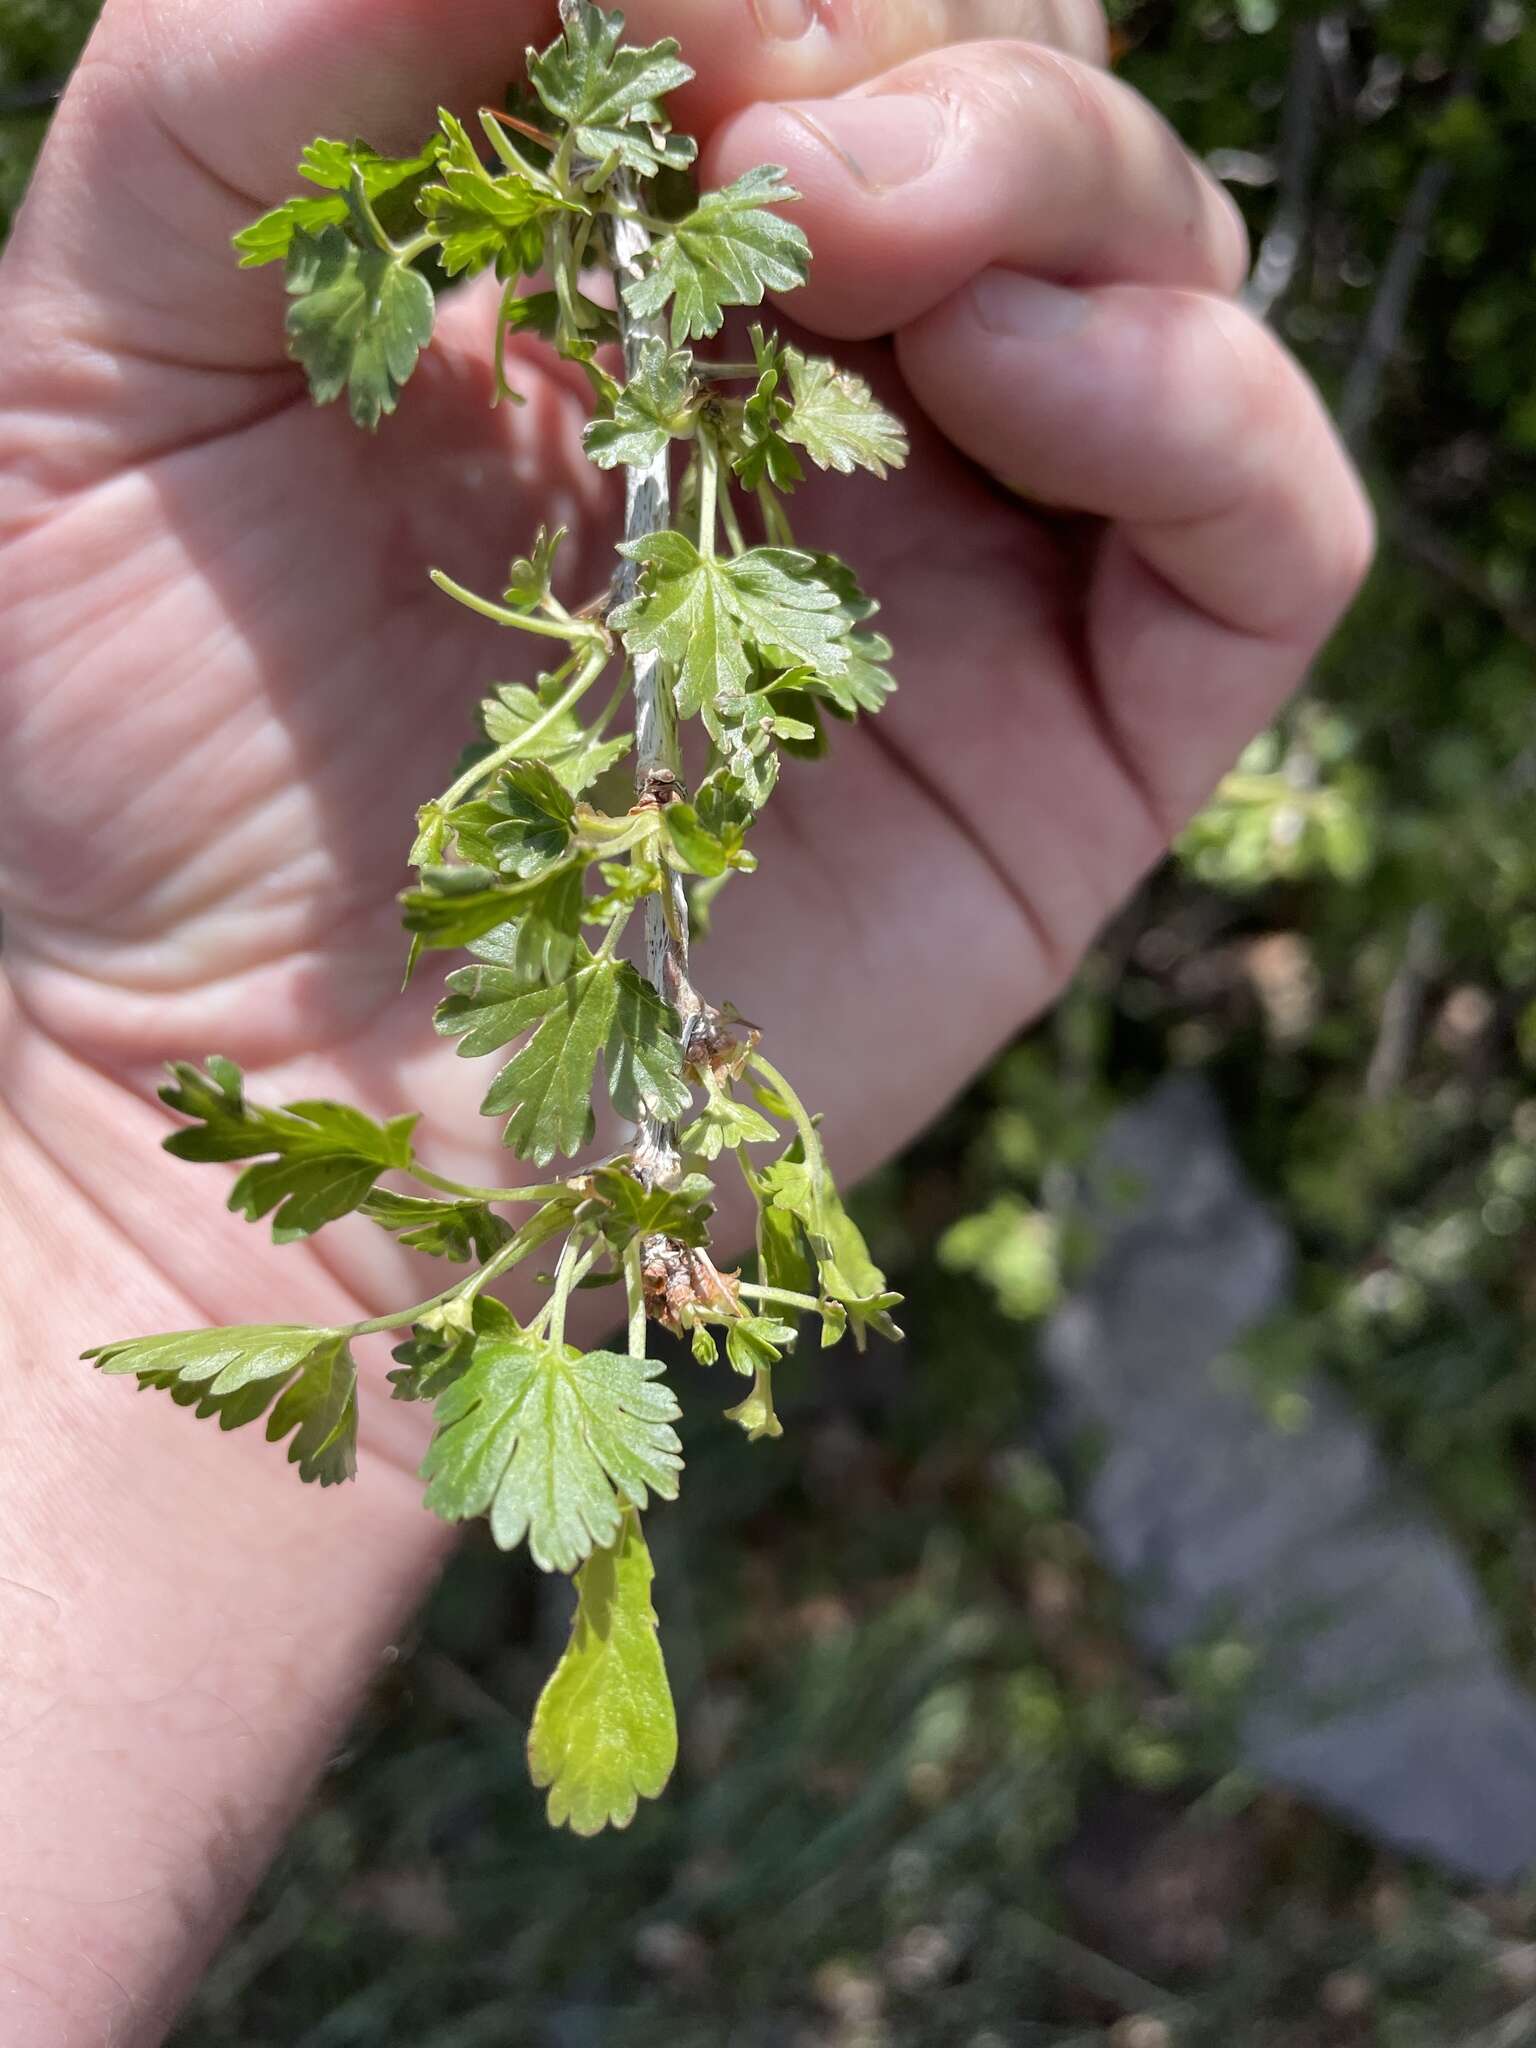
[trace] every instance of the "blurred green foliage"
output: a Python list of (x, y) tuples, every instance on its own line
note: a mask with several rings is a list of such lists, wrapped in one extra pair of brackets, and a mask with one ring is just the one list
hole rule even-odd
[[(1200, 1066), (1220, 1088), (1251, 1171), (1296, 1232), (1304, 1254), (1295, 1307), (1251, 1344), (1249, 1366), (1283, 1426), (1304, 1373), (1332, 1373), (1472, 1555), (1521, 1668), (1536, 1668), (1536, 1373), (1536, 359), (1529, 343), (1536, 258), (1536, 30), (1517, 1), (1375, 0), (1323, 11), (1265, 0), (1121, 0), (1120, 65), (1231, 185), (1259, 236), (1290, 223), (1299, 247), (1271, 317), (1349, 419), (1383, 519), (1382, 564), (1297, 705), (1248, 754), (1086, 965), (1069, 997), (863, 1197), (864, 1218), (909, 1296), (911, 1343), (895, 1363), (838, 1357), (803, 1371), (784, 1444), (765, 1455), (716, 1425), (694, 1430), (685, 1500), (658, 1523), (657, 1572), (685, 1730), (678, 1784), (623, 1837), (583, 1845), (546, 1832), (517, 1748), (561, 1616), (536, 1573), (472, 1543), (392, 1669), (184, 2024), (185, 2048), (491, 2048), (948, 2048), (1365, 2048), (1520, 2048), (1536, 2040), (1536, 1920), (1526, 1899), (1467, 1900), (1235, 1771), (1230, 1730), (1249, 1670), (1244, 1645), (1218, 1639), (1151, 1673), (1129, 1651), (1060, 1479), (1028, 1452), (1030, 1332), (1082, 1255), (1069, 1220), (1074, 1169), (1106, 1117), (1169, 1066)], [(13, 205), (43, 123), (36, 88), (64, 72), (94, 10), (87, 0), (0, 0), (0, 211)]]

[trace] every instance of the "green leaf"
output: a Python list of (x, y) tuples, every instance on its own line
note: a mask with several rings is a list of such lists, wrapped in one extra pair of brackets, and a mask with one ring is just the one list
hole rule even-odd
[(667, 1119), (683, 1114), (691, 1104), (691, 1093), (682, 1076), (682, 1048), (676, 1013), (648, 981), (626, 963), (619, 964), (614, 1019), (605, 1050), (605, 1067), (610, 1095), (619, 1115), (634, 1123), (645, 1114)]
[(479, 864), (522, 879), (532, 879), (564, 859), (570, 848), (575, 829), (573, 796), (545, 763), (515, 763), (501, 773), (477, 801), (454, 810), (450, 820), (461, 856), (470, 864)]
[(795, 402), (782, 431), (786, 439), (802, 447), (819, 467), (847, 473), (860, 466), (883, 479), (891, 468), (901, 468), (908, 455), (908, 443), (903, 425), (879, 404), (866, 380), (826, 358), (808, 357), (790, 346), (782, 354)]
[[(388, 1375), (394, 1400), (433, 1400), (469, 1368), (476, 1335), (502, 1326), (498, 1320), (507, 1314), (501, 1304), (489, 1296), (477, 1296), (467, 1305), (462, 1296), (427, 1313), (413, 1327), (411, 1337), (391, 1352), (398, 1365)], [(515, 1264), (555, 1236), (569, 1229), (581, 1196), (575, 1190), (552, 1197), (527, 1218), (516, 1233), (507, 1262)]]
[(301, 1480), (328, 1485), (355, 1476), (357, 1415), (355, 1364), (345, 1343), (338, 1339), (333, 1346), (318, 1348), (305, 1362), (302, 1371), (282, 1391), (267, 1422), (266, 1440), (274, 1443), (293, 1433), (287, 1456), (298, 1467)]
[(514, 1042), (532, 1029), (533, 1036), (496, 1076), (481, 1105), (483, 1115), (509, 1115), (504, 1141), (541, 1165), (558, 1153), (573, 1154), (589, 1139), (594, 1125), (591, 1098), (598, 1053), (605, 1055), (609, 1091), (620, 1114), (635, 1120), (644, 1108), (659, 1116), (675, 1115), (687, 1106), (688, 1091), (681, 1077), (682, 1053), (674, 1014), (629, 964), (588, 955), (586, 962), (554, 987), (531, 986), (515, 969), (488, 965), (460, 969), (448, 977), (451, 993), (436, 1011), (436, 1027), (442, 1035), (460, 1037), (460, 1056), (475, 1057)]
[(568, 534), (568, 529), (562, 525), (551, 532), (541, 523), (529, 556), (513, 558), (502, 599), (513, 610), (532, 612), (548, 604), (551, 597), (555, 563), (558, 553)]
[(258, 1108), (245, 1101), (241, 1070), (231, 1062), (214, 1055), (204, 1071), (182, 1062), (171, 1065), (172, 1082), (160, 1089), (161, 1099), (195, 1125), (172, 1133), (164, 1142), (166, 1150), (182, 1159), (232, 1161), (274, 1155), (268, 1162), (250, 1168), (235, 1181), (228, 1207), (254, 1221), (274, 1211), (273, 1236), (278, 1243), (302, 1237), (358, 1207), (384, 1170), (409, 1168), (415, 1116), (395, 1118), (382, 1126), (356, 1109), (325, 1101), (299, 1101), (278, 1109)]
[(679, 800), (668, 805), (663, 814), (665, 832), (677, 864), (687, 871), (712, 878), (734, 870), (753, 872), (757, 859), (743, 848), (745, 835), (756, 814), (738, 777), (719, 773), (705, 781), (694, 804)]
[(591, 960), (560, 984), (530, 988), (517, 975), (492, 967), (469, 967), (448, 977), (452, 993), (436, 1011), (436, 1028), (445, 1035), (462, 1035), (461, 1056), (473, 1056), (510, 1042), (536, 1026), (526, 1045), (502, 1068), (481, 1102), (482, 1115), (508, 1115), (503, 1142), (542, 1165), (559, 1153), (574, 1154), (590, 1139), (595, 1125), (591, 1097), (597, 1059), (612, 1026), (616, 1000), (616, 963)]
[(732, 1369), (747, 1378), (769, 1370), (781, 1361), (784, 1350), (793, 1346), (797, 1335), (795, 1326), (769, 1314), (758, 1314), (730, 1323), (726, 1331), (727, 1356)]
[(630, 1824), (640, 1797), (657, 1798), (667, 1784), (678, 1756), (676, 1719), (650, 1596), (653, 1568), (637, 1516), (629, 1512), (616, 1544), (595, 1552), (576, 1576), (577, 1607), (567, 1648), (538, 1700), (529, 1740), (529, 1765), (535, 1787), (549, 1787), (548, 1820), (583, 1837)]
[(676, 40), (667, 37), (646, 48), (620, 47), (624, 16), (584, 3), (565, 20), (562, 38), (528, 60), (529, 77), (544, 106), (570, 129), (577, 152), (601, 166), (611, 159), (647, 178), (663, 166), (682, 168), (692, 161), (697, 150), (690, 137), (670, 134), (661, 98), (695, 76), (691, 68), (680, 60)]
[(803, 480), (804, 470), (782, 431), (787, 404), (783, 391), (783, 363), (776, 337), (769, 339), (759, 325), (751, 328), (751, 338), (759, 371), (758, 383), (752, 396), (744, 402), (740, 422), (732, 432), (732, 463), (746, 488), (755, 490), (765, 482), (778, 491), (790, 491)]
[(398, 1363), (387, 1375), (393, 1399), (405, 1401), (433, 1401), (468, 1370), (474, 1350), (474, 1331), (428, 1329), (419, 1325), (414, 1327), (412, 1337), (393, 1348), (391, 1355)]
[(422, 1198), (376, 1189), (360, 1204), (361, 1212), (409, 1248), (457, 1262), (484, 1262), (513, 1236), (510, 1225), (482, 1202), (444, 1197)]
[(869, 632), (854, 632), (841, 643), (848, 656), (847, 668), (840, 674), (817, 673), (811, 670), (795, 671), (789, 680), (826, 698), (838, 715), (850, 718), (861, 712), (878, 713), (897, 686), (885, 666), (894, 651), (885, 636)]
[[(633, 741), (629, 733), (602, 740), (582, 726), (569, 710), (542, 728), (525, 758), (544, 761), (572, 796), (579, 796), (607, 770), (629, 752)], [(515, 744), (536, 721), (543, 722), (549, 707), (524, 684), (499, 685), (494, 696), (481, 702), (480, 718), (488, 739), (498, 746)]]
[(355, 1469), (355, 1369), (342, 1331), (275, 1325), (177, 1332), (99, 1346), (82, 1354), (106, 1374), (136, 1374), (141, 1387), (168, 1390), (179, 1405), (194, 1406), (199, 1417), (217, 1416), (226, 1430), (256, 1420), (280, 1394), (266, 1431), (270, 1442), (298, 1429), (288, 1455), (304, 1481), (327, 1485), (352, 1477)]
[(723, 1150), (773, 1142), (779, 1135), (772, 1124), (751, 1106), (737, 1101), (722, 1092), (714, 1092), (698, 1118), (682, 1132), (678, 1142), (682, 1150), (710, 1160), (718, 1159)]
[(681, 1411), (660, 1379), (661, 1363), (604, 1351), (587, 1353), (532, 1337), (499, 1304), (487, 1303), (487, 1311), (501, 1310), (475, 1339), (471, 1365), (437, 1400), (434, 1437), (422, 1467), (428, 1508), (449, 1521), (488, 1515), (493, 1540), (507, 1550), (527, 1539), (532, 1560), (543, 1570), (568, 1571), (619, 1534), (624, 1504), (643, 1509), (650, 1493), (675, 1499), (681, 1462), (679, 1440), (670, 1425)]
[(652, 462), (673, 437), (686, 438), (693, 434), (697, 390), (688, 353), (670, 350), (656, 337), (648, 337), (642, 342), (637, 369), (619, 393), (612, 418), (591, 421), (584, 431), (583, 444), (589, 459), (601, 468), (643, 467)]
[(752, 672), (747, 650), (787, 649), (789, 659), (821, 670), (841, 671), (849, 658), (837, 645), (842, 629), (839, 594), (820, 575), (814, 558), (796, 550), (760, 547), (732, 559), (705, 558), (681, 533), (666, 530), (622, 545), (620, 551), (643, 565), (640, 594), (610, 616), (631, 654), (657, 653), (675, 678), (679, 712), (686, 716), (742, 699)]
[(443, 142), (436, 135), (417, 156), (399, 159), (383, 157), (363, 143), (318, 138), (306, 147), (298, 166), (301, 175), (327, 192), (326, 198), (292, 197), (232, 237), (243, 267), (255, 267), (286, 257), (296, 232), (315, 234), (328, 225), (343, 225), (349, 216), (346, 194), (357, 171), (366, 197), (374, 204), (387, 226), (394, 227), (396, 212), (404, 222), (417, 191), (435, 167)]
[[(776, 1182), (772, 1178), (772, 1167), (759, 1171), (751, 1165), (744, 1150), (737, 1149), (737, 1160), (758, 1207), (756, 1238), (758, 1278), (762, 1284), (788, 1292), (806, 1294), (815, 1291), (817, 1278), (798, 1219), (790, 1211), (775, 1205)], [(791, 1147), (788, 1157), (798, 1156), (799, 1147)]]
[(653, 317), (672, 301), (671, 330), (674, 346), (718, 332), (727, 306), (760, 304), (766, 290), (789, 290), (805, 284), (810, 258), (809, 244), (800, 228), (765, 209), (795, 200), (800, 195), (785, 183), (782, 168), (766, 165), (747, 172), (730, 185), (702, 196), (694, 210), (654, 243), (650, 270), (623, 290), (627, 306), (639, 318)]
[(902, 1298), (888, 1289), (884, 1276), (871, 1260), (865, 1240), (842, 1203), (819, 1147), (809, 1160), (784, 1156), (758, 1178), (771, 1206), (793, 1217), (804, 1231), (816, 1263), (822, 1291), (847, 1309), (856, 1342), (862, 1347), (868, 1329), (892, 1339), (901, 1335), (888, 1313)]
[(395, 408), (400, 391), (432, 334), (434, 302), (427, 280), (384, 248), (359, 248), (339, 226), (325, 226), (317, 232), (297, 228), (288, 253), (287, 290), (294, 300), (285, 320), (290, 353), (305, 369), (314, 402), (325, 405), (347, 391), (353, 421), (370, 429)]
[(494, 946), (494, 957), (502, 964), (516, 967), (525, 980), (541, 977), (554, 981), (564, 976), (576, 954), (583, 911), (582, 860), (572, 859), (528, 880), (507, 880), (482, 867), (429, 867), (422, 870), (419, 886), (402, 894), (403, 922), (426, 949), (455, 949), (479, 942)]
[(684, 535), (666, 530), (623, 545), (621, 550), (642, 563), (645, 573), (640, 595), (611, 614), (610, 624), (623, 632), (630, 655), (658, 653), (675, 677), (679, 709), (686, 716), (696, 715), (702, 704), (741, 696), (752, 672), (729, 596), (724, 563), (703, 558)]
[(634, 1239), (661, 1234), (687, 1246), (702, 1247), (708, 1243), (711, 1183), (702, 1175), (689, 1175), (675, 1188), (648, 1188), (621, 1166), (604, 1166), (584, 1177), (584, 1184), (607, 1209), (599, 1224), (607, 1241), (619, 1250)]
[(449, 276), (472, 275), (492, 264), (503, 281), (540, 270), (544, 261), (544, 222), (558, 211), (580, 212), (549, 189), (516, 172), (494, 175), (481, 161), (468, 133), (451, 113), (439, 111), (444, 140), (438, 183), (426, 185), (417, 196), (418, 211), (443, 238), (438, 257)]

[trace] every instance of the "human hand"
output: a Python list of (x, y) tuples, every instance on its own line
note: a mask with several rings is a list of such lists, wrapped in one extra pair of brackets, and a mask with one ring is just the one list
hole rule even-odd
[[(166, 1997), (282, 1819), (375, 1651), (437, 1557), (442, 1537), (415, 1504), (413, 1416), (380, 1404), (354, 1498), (304, 1496), (270, 1450), (215, 1442), (67, 1364), (96, 1335), (264, 1312), (335, 1321), (404, 1298), (393, 1249), (364, 1234), (282, 1254), (209, 1208), (201, 1178), (154, 1154), (149, 1081), (162, 1058), (228, 1052), (267, 1097), (331, 1092), (388, 1113), (419, 1104), (452, 1169), (488, 1178), (473, 1150), (475, 1074), (443, 1058), (419, 997), (395, 1001), (402, 830), (508, 650), (425, 584), (430, 560), (483, 585), (540, 516), (572, 524), (578, 587), (602, 580), (616, 512), (579, 453), (577, 391), (536, 357), (516, 366), (527, 409), (487, 411), (487, 297), (472, 289), (444, 302), (436, 344), (377, 441), (309, 405), (282, 345), (271, 277), (232, 269), (228, 234), (287, 189), (300, 143), (324, 129), (412, 148), (436, 104), (494, 99), (546, 11), (475, 3), (110, 0), (3, 264), (0, 522), (7, 791), (0, 840), (11, 1008), (4, 1054), (16, 1216), (56, 1276), (62, 1239), (82, 1265), (23, 1304), (35, 1420), (72, 1492), (89, 1472), (133, 1572), (101, 1616), (78, 1529), (29, 1474), (42, 1543), (3, 1568), (49, 1600), (62, 1569), (86, 1625), (65, 1646), (25, 1607), (50, 1716), (53, 1860), (76, 1887), (101, 1813), (146, 1813), (145, 1796), (228, 1797), (236, 1868), (202, 1886), (194, 1936), (171, 1934), (187, 1847), (169, 1846), (129, 1906), (33, 1910), (12, 1967), (87, 2014), (101, 1982), (68, 1960), (78, 1947), (138, 1996)], [(828, 1116), (833, 1161), (853, 1172), (897, 1145), (1058, 986), (1098, 925), (1299, 675), (1365, 567), (1370, 519), (1314, 396), (1284, 354), (1228, 300), (1244, 258), (1234, 214), (1145, 105), (1100, 72), (1097, 10), (1065, 1), (807, 9), (803, 36), (775, 39), (790, 4), (632, 6), (635, 34), (676, 33), (702, 78), (679, 112), (705, 136), (708, 183), (767, 159), (786, 163), (818, 261), (795, 315), (837, 340), (896, 339), (852, 355), (914, 432), (913, 462), (899, 484), (804, 492), (796, 508), (806, 539), (846, 552), (884, 605), (903, 690), (880, 720), (839, 736), (830, 762), (788, 776), (760, 827), (749, 920), (723, 910), (699, 979), (759, 1020)], [(131, 1767), (81, 1766), (104, 1706), (78, 1672), (82, 1640), (137, 1713)], [(188, 1692), (262, 1726), (256, 1751), (223, 1719), (185, 1740)], [(96, 2041), (95, 2020), (51, 2021), (39, 2003), (36, 2042)], [(1018, 494), (1094, 521), (1040, 516)]]

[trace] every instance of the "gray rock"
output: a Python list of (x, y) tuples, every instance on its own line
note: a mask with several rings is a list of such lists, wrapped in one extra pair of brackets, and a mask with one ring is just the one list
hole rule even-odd
[(1111, 1125), (1088, 1177), (1087, 1205), (1099, 1244), (1089, 1276), (1048, 1325), (1042, 1348), (1053, 1399), (1048, 1436), (1059, 1451), (1085, 1439), (1095, 1448), (1081, 1508), (1107, 1562), (1128, 1586), (1132, 1627), (1154, 1655), (1228, 1629), (1260, 1654), (1240, 1729), (1245, 1763), (1260, 1774), (1290, 1785), (1386, 1840), (1482, 1882), (1508, 1883), (1536, 1865), (1536, 1703), (1512, 1677), (1471, 1573), (1443, 1533), (1389, 1473), (1364, 1426), (1328, 1384), (1308, 1385), (1303, 1426), (1277, 1429), (1230, 1361), (1235, 1341), (1285, 1301), (1292, 1257), (1285, 1233), (1248, 1186), (1209, 1089), (1178, 1076)]

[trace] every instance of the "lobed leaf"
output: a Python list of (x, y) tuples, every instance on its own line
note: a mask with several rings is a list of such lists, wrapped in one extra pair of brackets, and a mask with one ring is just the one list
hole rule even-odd
[(616, 1543), (594, 1552), (576, 1576), (577, 1606), (569, 1642), (537, 1705), (527, 1748), (534, 1785), (549, 1788), (548, 1821), (584, 1837), (631, 1823), (639, 1798), (660, 1796), (678, 1756), (676, 1719), (650, 1595), (654, 1571), (637, 1515), (627, 1512)]
[(444, 1197), (423, 1198), (374, 1189), (360, 1205), (360, 1212), (411, 1249), (456, 1262), (484, 1262), (513, 1236), (510, 1225), (482, 1202)]
[(474, 275), (491, 265), (504, 282), (536, 272), (544, 265), (544, 225), (556, 212), (580, 212), (547, 186), (515, 171), (495, 174), (483, 164), (465, 128), (451, 113), (440, 111), (443, 139), (437, 182), (425, 185), (417, 195), (417, 210), (442, 237), (438, 258), (449, 276)]
[(670, 134), (661, 98), (695, 76), (691, 68), (679, 59), (676, 39), (665, 38), (645, 48), (620, 47), (624, 16), (584, 3), (565, 16), (562, 37), (541, 53), (528, 53), (528, 75), (543, 105), (569, 128), (579, 154), (602, 166), (610, 160), (648, 178), (664, 167), (685, 168), (697, 153), (691, 137)]
[(499, 685), (494, 695), (481, 703), (480, 718), (488, 739), (498, 746), (517, 744), (537, 722), (541, 728), (524, 758), (545, 762), (564, 787), (574, 796), (581, 796), (604, 772), (631, 751), (632, 736), (624, 733), (604, 740), (581, 725), (573, 712), (567, 711), (546, 723), (547, 706), (524, 684)]
[(653, 244), (648, 272), (624, 287), (625, 302), (636, 318), (655, 317), (671, 302), (671, 333), (674, 346), (717, 333), (723, 322), (725, 307), (760, 305), (767, 290), (789, 290), (805, 284), (810, 258), (809, 245), (801, 228), (766, 209), (799, 198), (778, 166), (764, 165), (743, 174), (729, 186), (704, 194), (691, 212)]
[(570, 793), (546, 763), (524, 762), (505, 768), (477, 801), (457, 807), (449, 819), (463, 859), (524, 880), (533, 879), (566, 858), (575, 832), (574, 803)]
[(199, 1417), (217, 1416), (226, 1430), (254, 1421), (277, 1399), (265, 1433), (271, 1442), (297, 1431), (288, 1453), (302, 1480), (327, 1485), (351, 1478), (355, 1472), (356, 1372), (343, 1332), (298, 1326), (270, 1325), (175, 1332), (103, 1345), (82, 1354), (109, 1375), (135, 1373), (141, 1387), (168, 1390), (179, 1405), (194, 1406)]
[(703, 1111), (680, 1135), (679, 1143), (683, 1151), (713, 1161), (725, 1150), (775, 1141), (779, 1135), (774, 1126), (759, 1111), (721, 1092), (712, 1092)]
[(610, 624), (622, 633), (630, 655), (657, 653), (674, 677), (679, 711), (686, 716), (742, 700), (753, 673), (749, 649), (772, 661), (781, 650), (786, 660), (838, 674), (849, 659), (838, 643), (844, 629), (841, 595), (821, 574), (817, 558), (795, 550), (760, 547), (726, 560), (703, 556), (683, 534), (666, 530), (623, 544), (619, 550), (642, 565), (642, 586), (636, 597), (611, 615)]
[(818, 466), (847, 474), (861, 466), (883, 480), (891, 468), (901, 468), (908, 455), (907, 437), (901, 423), (880, 405), (866, 380), (826, 358), (808, 357), (792, 346), (783, 350), (783, 361), (794, 399), (781, 431), (786, 439), (804, 449)]
[(241, 1070), (228, 1060), (213, 1055), (204, 1071), (183, 1062), (171, 1065), (172, 1082), (160, 1089), (161, 1100), (194, 1123), (164, 1139), (165, 1149), (181, 1159), (201, 1161), (272, 1158), (243, 1172), (229, 1195), (229, 1208), (253, 1221), (273, 1213), (272, 1237), (279, 1243), (306, 1236), (359, 1206), (384, 1170), (409, 1168), (415, 1116), (394, 1118), (381, 1125), (358, 1110), (327, 1101), (306, 1100), (269, 1110), (246, 1102)]
[(688, 1089), (682, 1078), (682, 1051), (674, 1013), (629, 964), (588, 954), (586, 961), (555, 986), (531, 986), (518, 969), (488, 964), (459, 970), (449, 976), (449, 993), (434, 1018), (439, 1033), (460, 1038), (460, 1056), (475, 1057), (534, 1034), (496, 1076), (481, 1105), (483, 1115), (509, 1115), (504, 1141), (541, 1165), (560, 1153), (571, 1155), (590, 1139), (594, 1123), (591, 1099), (598, 1056), (604, 1054), (608, 1088), (619, 1113), (635, 1121), (645, 1109), (658, 1116), (673, 1116), (688, 1106)]
[(688, 353), (669, 350), (654, 336), (642, 341), (637, 368), (618, 395), (611, 418), (591, 421), (584, 431), (583, 444), (589, 459), (601, 468), (645, 467), (676, 437), (688, 438), (694, 431), (697, 390)]
[(422, 1466), (428, 1508), (450, 1521), (487, 1514), (493, 1539), (505, 1550), (527, 1540), (531, 1558), (543, 1570), (568, 1571), (619, 1535), (624, 1504), (643, 1509), (651, 1494), (675, 1499), (682, 1459), (672, 1423), (681, 1411), (660, 1378), (661, 1363), (604, 1351), (585, 1353), (530, 1336), (497, 1303), (486, 1303), (488, 1326), (476, 1334), (471, 1363), (437, 1399), (434, 1437)]
[(432, 335), (434, 299), (426, 279), (384, 248), (359, 248), (338, 225), (295, 230), (288, 253), (286, 286), (293, 301), (285, 320), (290, 354), (304, 367), (315, 403), (328, 404), (346, 391), (353, 421), (371, 430), (397, 405), (399, 393)]
[(232, 237), (243, 268), (255, 267), (287, 257), (296, 232), (315, 234), (329, 225), (343, 226), (350, 214), (346, 196), (356, 173), (365, 195), (389, 227), (397, 212), (402, 222), (408, 218), (418, 190), (432, 174), (444, 142), (436, 135), (418, 155), (407, 158), (384, 158), (364, 143), (318, 138), (304, 149), (298, 167), (301, 175), (326, 191), (323, 198), (300, 196), (286, 200)]

